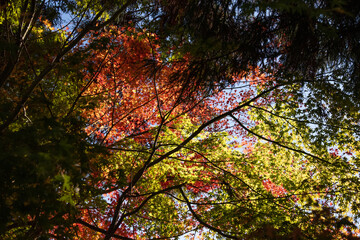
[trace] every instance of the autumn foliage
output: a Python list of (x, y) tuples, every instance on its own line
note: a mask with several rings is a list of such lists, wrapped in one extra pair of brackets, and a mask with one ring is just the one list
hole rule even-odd
[[(46, 14), (37, 11), (37, 5), (0, 3), (0, 29), (18, 25), (20, 40), (8, 33), (9, 47), (0, 48), (6, 66), (1, 66), (0, 97), (0, 141), (2, 186), (0, 200), (0, 238), (9, 239), (33, 238), (66, 239), (174, 239), (182, 236), (191, 239), (358, 239), (358, 227), (355, 223), (359, 216), (359, 177), (358, 106), (352, 95), (345, 95), (345, 83), (335, 78), (337, 71), (320, 75), (334, 75), (333, 81), (319, 80), (313, 71), (315, 64), (304, 70), (295, 70), (292, 48), (295, 40), (285, 30), (279, 31), (281, 17), (272, 19), (274, 26), (270, 30), (269, 22), (255, 22), (255, 15), (244, 20), (249, 30), (244, 38), (250, 41), (236, 47), (232, 40), (243, 35), (226, 28), (222, 37), (219, 26), (236, 25), (235, 20), (226, 22), (225, 8), (210, 9), (211, 16), (203, 17), (203, 11), (192, 12), (192, 3), (186, 0), (183, 7), (178, 0), (167, 4), (160, 1), (127, 1), (109, 11), (109, 2), (96, 1), (86, 4), (68, 2), (66, 8), (75, 18), (66, 25), (57, 25), (56, 13), (61, 15), (56, 4), (46, 2)], [(175, 24), (184, 24), (175, 34), (170, 34), (166, 19)], [(7, 11), (11, 5), (14, 11), (27, 11), (18, 19)], [(252, 46), (269, 48), (269, 53), (256, 48)], [(289, 52), (289, 59), (278, 57)], [(174, 13), (177, 18), (168, 17), (167, 13)], [(259, 60), (262, 55), (275, 55)]]

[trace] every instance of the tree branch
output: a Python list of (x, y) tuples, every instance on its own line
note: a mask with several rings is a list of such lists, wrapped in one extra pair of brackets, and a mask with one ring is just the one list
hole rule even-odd
[(209, 229), (214, 231), (218, 233), (222, 236), (227, 237), (233, 239), (239, 239), (235, 236), (229, 235), (225, 233), (221, 230), (214, 227), (207, 223), (203, 220), (201, 219), (199, 215), (196, 214), (194, 210), (193, 210), (189, 201), (182, 189), (183, 188), (179, 188), (181, 194), (185, 200), (186, 203), (189, 209), (192, 214), (197, 220), (199, 223), (203, 225)]
[(331, 165), (332, 163), (319, 157), (307, 152), (284, 145), (278, 142), (264, 137), (258, 134), (246, 127), (235, 117), (231, 114), (230, 115), (243, 129), (252, 134), (263, 140), (270, 142), (279, 146), (295, 152), (303, 154), (311, 157), (327, 164), (329, 164)]
[[(106, 234), (107, 231), (103, 229), (97, 227), (86, 222), (81, 219), (77, 219), (76, 222), (93, 230), (97, 232), (99, 232), (103, 234)], [(114, 234), (111, 236), (117, 239), (128, 240), (135, 240), (132, 238), (125, 237), (115, 234)]]

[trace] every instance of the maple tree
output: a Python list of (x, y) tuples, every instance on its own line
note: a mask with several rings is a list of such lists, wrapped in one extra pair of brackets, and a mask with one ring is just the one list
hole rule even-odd
[[(291, 134), (293, 130), (281, 117), (268, 119), (277, 124), (260, 124), (268, 117), (262, 113), (270, 103), (280, 99), (281, 114), (286, 114), (286, 107), (281, 106), (283, 102), (292, 104), (292, 94), (280, 91), (271, 75), (262, 74), (256, 69), (247, 74), (246, 83), (252, 85), (237, 93), (220, 92), (208, 98), (197, 91), (191, 103), (180, 101), (183, 89), (168, 83), (173, 71), (178, 72), (177, 64), (183, 67), (186, 62), (170, 62), (171, 69), (155, 54), (157, 46), (151, 40), (154, 36), (145, 33), (137, 33), (130, 29), (119, 30), (115, 28), (102, 36), (115, 35), (105, 48), (114, 47), (105, 54), (101, 48), (94, 51), (95, 57), (91, 57), (91, 63), (101, 62), (105, 65), (96, 75), (96, 83), (85, 93), (101, 103), (92, 111), (87, 110), (89, 122), (87, 130), (94, 142), (106, 145), (113, 154), (96, 175), (101, 179), (97, 186), (106, 193), (106, 208), (88, 207), (78, 221), (81, 225), (99, 233), (106, 238), (146, 238), (179, 236), (187, 232), (201, 231), (204, 227), (222, 236), (235, 239), (246, 236), (283, 237), (301, 234), (311, 236), (347, 236), (342, 227), (354, 227), (347, 218), (333, 219), (334, 229), (323, 223), (315, 228), (303, 223), (316, 216), (315, 208), (321, 210), (321, 204), (316, 202), (335, 190), (328, 191), (333, 182), (332, 178), (322, 178), (313, 173), (314, 166), (324, 168), (322, 174), (333, 176), (334, 171), (340, 171), (343, 176), (351, 176), (355, 173), (350, 170), (347, 175), (343, 168), (333, 167), (327, 158), (316, 157), (314, 149), (302, 147), (298, 149), (299, 145), (309, 146), (309, 127), (303, 126), (302, 138)], [(151, 52), (151, 69), (156, 68), (155, 72), (139, 65), (149, 58)], [(241, 145), (247, 148), (236, 150), (240, 143), (226, 136), (242, 136)], [(262, 143), (244, 134), (249, 133), (269, 142)], [(267, 137), (254, 133), (260, 129), (270, 133)], [(313, 192), (309, 192), (308, 180), (317, 189)], [(224, 118), (229, 116), (235, 120), (235, 127)], [(281, 125), (282, 135), (277, 135), (276, 125)], [(254, 114), (255, 125), (247, 118)], [(233, 81), (240, 81), (246, 76), (240, 75)], [(206, 109), (205, 116), (201, 117), (201, 109)], [(261, 111), (250, 111), (249, 106)], [(264, 215), (272, 218), (264, 221)], [(254, 224), (260, 227), (252, 231)], [(315, 161), (330, 165), (323, 166)], [(283, 157), (283, 161), (277, 160), (279, 156)], [(210, 234), (203, 231), (204, 236)], [(273, 141), (271, 134), (276, 136)], [(307, 208), (310, 213), (304, 213)]]
[[(202, 11), (194, 14), (192, 1), (182, 5), (178, 2), (119, 1), (114, 9), (108, 1), (62, 2), (15, 1), (1, 6), (0, 29), (18, 29), (16, 35), (8, 30), (0, 40), (10, 44), (2, 49), (5, 64), (1, 68), (1, 178), (1, 237), (7, 239), (21, 238), (132, 239), (176, 238), (185, 235), (194, 238), (266, 239), (339, 238), (356, 239), (357, 227), (353, 222), (359, 218), (358, 197), (358, 133), (359, 105), (348, 85), (356, 84), (355, 76), (350, 82), (342, 80), (349, 72), (342, 72), (348, 66), (356, 67), (348, 62), (341, 68), (320, 70), (299, 56), (299, 69), (294, 64), (294, 51), (303, 45), (293, 45), (298, 41), (297, 34), (287, 36), (295, 27), (273, 29), (270, 25), (284, 21), (284, 16), (297, 7), (284, 8), (278, 22), (268, 20), (275, 15), (254, 14), (252, 5), (240, 7), (250, 11), (242, 16), (251, 40), (240, 46), (223, 42), (249, 37), (235, 34), (240, 32), (236, 23), (227, 19), (229, 6), (225, 9), (221, 4), (193, 2), (211, 10), (213, 19), (204, 16)], [(62, 11), (79, 18), (70, 21), (69, 28), (57, 25), (56, 19), (62, 17)], [(268, 6), (276, 13), (280, 7), (260, 1), (257, 7)], [(268, 56), (262, 51), (264, 47), (274, 50)], [(315, 4), (303, 7), (313, 13)], [(350, 62), (357, 60), (350, 48)], [(349, 41), (356, 38), (356, 34), (346, 37)], [(341, 16), (335, 16), (335, 21), (343, 21)], [(283, 56), (290, 61), (282, 61), (278, 56)], [(339, 6), (350, 11), (347, 4)], [(169, 29), (179, 29), (169, 35)], [(219, 26), (227, 27), (221, 32)]]

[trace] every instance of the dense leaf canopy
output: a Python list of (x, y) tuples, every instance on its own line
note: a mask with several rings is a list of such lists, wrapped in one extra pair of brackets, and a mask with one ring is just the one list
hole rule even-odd
[(329, 0), (215, 1), (175, 0), (59, 1), (16, 0), (0, 2), (0, 207), (0, 239), (178, 239), (183, 236), (193, 239), (359, 239), (358, 221), (360, 217), (359, 179), (360, 61), (360, 3), (355, 0)]

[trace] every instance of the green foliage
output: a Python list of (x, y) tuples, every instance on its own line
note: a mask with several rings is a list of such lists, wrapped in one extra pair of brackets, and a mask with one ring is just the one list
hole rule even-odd
[[(357, 239), (358, 226), (354, 224), (360, 217), (359, 186), (359, 132), (360, 105), (359, 50), (360, 2), (353, 0), (291, 1), (177, 1), (6, 1), (0, 3), (0, 207), (0, 239), (38, 239), (61, 238), (65, 239), (156, 238), (174, 238), (195, 233), (207, 239)], [(227, 87), (241, 89), (240, 93), (227, 96)]]

